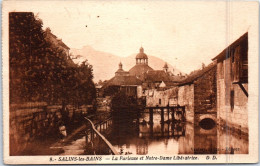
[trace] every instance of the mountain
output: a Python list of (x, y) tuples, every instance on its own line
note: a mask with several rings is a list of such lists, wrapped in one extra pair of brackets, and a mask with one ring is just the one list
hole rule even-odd
[[(94, 81), (96, 82), (100, 80), (104, 81), (109, 79), (113, 77), (118, 68), (118, 65), (121, 61), (123, 65), (123, 70), (127, 71), (132, 68), (135, 64), (136, 63), (135, 58), (136, 54), (133, 54), (127, 57), (121, 57), (108, 53), (100, 51), (94, 49), (90, 46), (85, 46), (81, 49), (77, 49), (71, 48), (71, 52), (73, 56), (73, 57), (77, 57), (77, 59), (73, 59), (74, 62), (79, 64), (83, 61), (87, 59), (89, 64), (93, 65)], [(157, 57), (153, 56), (148, 56), (148, 62), (149, 66), (153, 68), (155, 70), (162, 70), (163, 67), (165, 63), (166, 62)], [(174, 68), (172, 65), (168, 64), (169, 70), (169, 71), (173, 71), (173, 67), (174, 69), (174, 74), (179, 74), (180, 72), (179, 70)]]

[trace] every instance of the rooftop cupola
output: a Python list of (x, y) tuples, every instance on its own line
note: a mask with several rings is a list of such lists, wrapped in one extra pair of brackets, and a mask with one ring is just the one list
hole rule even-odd
[(163, 69), (166, 73), (168, 70), (168, 65), (166, 61), (165, 64), (163, 68)]
[(119, 69), (122, 69), (122, 63), (120, 61), (119, 65)]
[(144, 53), (144, 50), (142, 46), (140, 49), (140, 53)]
[(129, 75), (129, 72), (123, 70), (123, 66), (121, 62), (119, 64), (119, 68), (118, 69), (115, 73), (116, 76), (125, 76)]
[(144, 51), (143, 47), (141, 47), (139, 52), (136, 56), (136, 64), (147, 64), (148, 66), (148, 57), (144, 52)]

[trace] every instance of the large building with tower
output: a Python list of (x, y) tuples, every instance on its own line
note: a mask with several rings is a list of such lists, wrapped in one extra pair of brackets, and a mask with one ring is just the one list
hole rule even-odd
[(153, 70), (148, 64), (148, 57), (144, 52), (143, 46), (142, 48), (141, 46), (140, 51), (136, 56), (136, 65), (132, 67), (129, 71), (129, 74), (133, 76), (136, 76), (137, 78), (142, 80), (143, 82), (144, 80), (144, 75), (149, 71), (153, 71)]
[[(142, 91), (144, 96), (145, 94), (144, 90), (151, 89), (163, 89), (173, 87), (181, 80), (182, 76), (175, 76), (168, 70), (168, 66), (167, 62), (162, 68), (162, 70), (155, 70), (149, 66), (148, 61), (149, 58), (145, 52), (143, 47), (141, 47), (138, 54), (136, 56), (136, 64), (128, 71), (124, 71), (123, 69), (123, 65), (120, 61), (118, 70), (115, 72), (115, 76), (109, 80), (107, 82), (104, 86), (103, 89), (107, 89), (104, 92), (108, 92), (108, 88), (110, 92), (103, 95), (110, 94), (109, 95), (113, 94), (113, 92), (117, 92), (120, 89), (126, 89), (122, 87), (128, 87), (127, 90), (128, 88), (127, 94), (132, 94), (137, 93), (135, 96), (139, 98), (142, 97)], [(112, 91), (111, 91), (113, 88), (111, 87), (118, 87)], [(139, 90), (141, 86), (142, 90)], [(139, 87), (139, 89), (135, 88)]]

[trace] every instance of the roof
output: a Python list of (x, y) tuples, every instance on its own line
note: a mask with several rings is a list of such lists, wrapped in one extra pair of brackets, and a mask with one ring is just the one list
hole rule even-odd
[(143, 78), (144, 74), (149, 71), (153, 71), (153, 69), (149, 66), (146, 64), (137, 64), (129, 70), (130, 75), (135, 76), (140, 76), (138, 77)]
[(165, 71), (161, 70), (155, 70), (151, 71), (148, 71), (145, 75), (145, 80), (151, 82), (158, 82), (165, 81), (163, 82), (171, 81), (170, 77)]
[(122, 69), (118, 69), (116, 72), (116, 73), (119, 72), (126, 72)]
[(181, 78), (180, 76), (170, 76), (169, 73), (168, 73), (163, 70), (155, 70), (151, 71), (148, 71), (145, 75), (145, 81), (150, 82), (159, 82), (164, 81), (167, 86), (170, 85), (172, 85), (177, 82), (180, 82)]
[(200, 70), (197, 70), (190, 74), (187, 78), (182, 81), (181, 81), (179, 85), (182, 85), (194, 83), (192, 82), (197, 79), (209, 71), (213, 68), (217, 66), (215, 65), (218, 63), (213, 62), (204, 68)]
[(229, 55), (230, 50), (238, 45), (245, 44), (247, 47), (248, 42), (247, 44), (248, 40), (248, 32), (244, 33), (246, 34), (243, 34), (240, 38), (235, 41), (222, 51), (222, 52), (212, 59), (212, 60), (216, 60), (217, 59), (219, 61), (229, 58), (230, 54)]
[(136, 59), (148, 59), (148, 56), (144, 53), (139, 53), (136, 55)]
[(117, 69), (116, 73), (119, 72), (125, 72), (122, 68), (121, 69)]
[(125, 71), (122, 69), (118, 69), (115, 73), (115, 75), (128, 76), (129, 74), (129, 72)]
[(134, 76), (116, 76), (114, 77), (107, 82), (104, 86), (118, 86), (129, 85), (127, 86), (134, 85), (141, 85), (142, 83), (143, 82)]
[(121, 62), (119, 64), (119, 69), (114, 73), (117, 75), (129, 75), (129, 72), (128, 71), (124, 71), (122, 67), (123, 66)]
[(141, 46), (140, 51), (136, 56), (136, 59), (148, 59), (148, 57), (144, 52), (144, 50)]

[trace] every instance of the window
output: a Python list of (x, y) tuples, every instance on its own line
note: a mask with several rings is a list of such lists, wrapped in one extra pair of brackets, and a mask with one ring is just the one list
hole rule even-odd
[(233, 48), (231, 58), (231, 74), (232, 82), (235, 83), (248, 83), (248, 47), (247, 40), (243, 40), (245, 41), (241, 41), (237, 46)]
[(230, 97), (231, 113), (232, 111), (233, 113), (234, 107), (234, 90), (231, 90)]
[(161, 99), (159, 99), (159, 105), (161, 105)]

